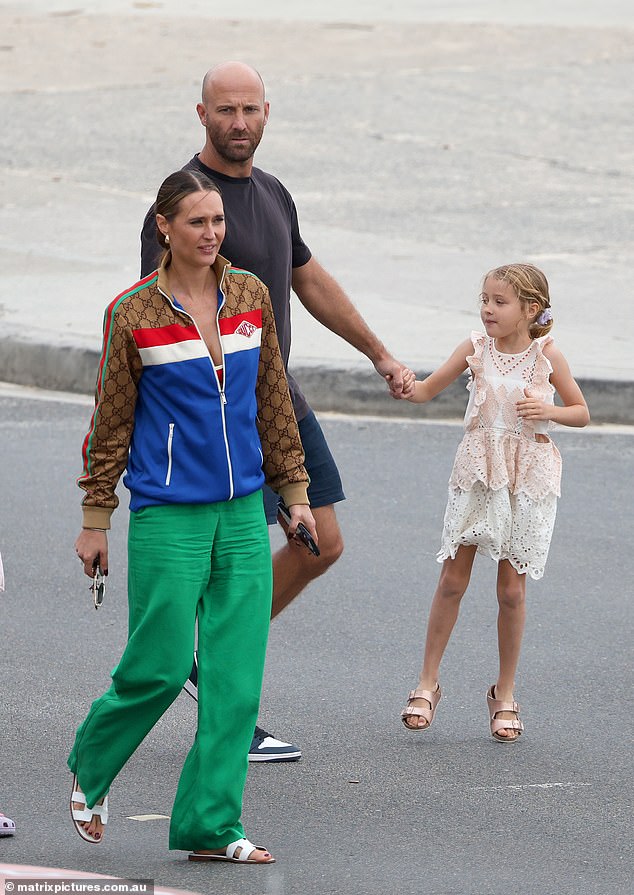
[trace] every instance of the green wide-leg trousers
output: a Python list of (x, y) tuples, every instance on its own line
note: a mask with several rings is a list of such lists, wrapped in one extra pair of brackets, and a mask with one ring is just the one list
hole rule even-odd
[(170, 826), (170, 849), (220, 848), (245, 835), (240, 820), (249, 749), (257, 718), (271, 608), (272, 586), (271, 552), (260, 491), (225, 503), (202, 505), (169, 505), (144, 508), (130, 515), (128, 550), (129, 639), (108, 691), (94, 702), (78, 733), (68, 761), (91, 808), (108, 791), (111, 783), (132, 754), (179, 693), (191, 669), (195, 637), (195, 623), (198, 618), (198, 728), (179, 780)]

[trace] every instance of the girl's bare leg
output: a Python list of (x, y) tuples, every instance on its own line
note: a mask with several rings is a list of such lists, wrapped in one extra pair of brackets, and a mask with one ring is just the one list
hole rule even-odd
[[(515, 675), (519, 659), (525, 623), (525, 609), (526, 575), (518, 573), (506, 559), (498, 563), (497, 595), (499, 607), (497, 626), (498, 630), (499, 674), (495, 688), (495, 698), (510, 702), (514, 701), (513, 691)], [(517, 732), (512, 730), (500, 730), (499, 734), (513, 739), (517, 737)], [(503, 719), (515, 719), (516, 713), (511, 712), (501, 712), (496, 716)]]
[[(448, 559), (444, 561), (438, 584), (433, 598), (428, 621), (423, 665), (417, 688), (435, 691), (438, 685), (439, 669), (441, 660), (458, 617), (461, 600), (468, 586), (476, 551), (476, 546), (459, 546), (455, 559)], [(411, 717), (407, 722), (407, 726), (420, 729), (427, 727), (427, 720), (419, 717)], [(410, 705), (431, 708), (429, 701), (422, 699), (414, 699)]]

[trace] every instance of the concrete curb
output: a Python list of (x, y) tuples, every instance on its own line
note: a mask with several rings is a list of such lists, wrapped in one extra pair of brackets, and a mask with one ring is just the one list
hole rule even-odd
[[(423, 405), (415, 405), (405, 401), (395, 401), (390, 398), (375, 373), (370, 370), (346, 369), (325, 365), (291, 366), (292, 371), (312, 407), (317, 411), (330, 411), (357, 414), (395, 416), (436, 419), (463, 418), (468, 398), (465, 389), (467, 381), (466, 375), (455, 382), (431, 402)], [(587, 401), (593, 423), (634, 424), (634, 382), (623, 380), (607, 380), (588, 378), (577, 378)], [(415, 369), (417, 378), (421, 379), (428, 375), (432, 370)]]
[[(390, 399), (372, 369), (356, 367), (348, 368), (319, 363), (297, 364), (290, 367), (311, 405), (317, 411), (386, 416), (444, 419), (462, 417), (466, 406), (465, 376), (427, 405), (416, 405)], [(0, 381), (81, 394), (94, 393), (99, 354), (97, 350), (71, 345), (41, 344), (9, 338), (0, 339)], [(593, 422), (634, 425), (634, 382), (623, 380), (608, 380), (587, 378), (578, 380), (589, 406)], [(430, 371), (416, 370), (419, 379)]]

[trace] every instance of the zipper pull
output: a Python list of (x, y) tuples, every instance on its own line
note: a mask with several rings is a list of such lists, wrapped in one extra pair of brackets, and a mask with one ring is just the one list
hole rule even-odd
[(224, 390), (220, 389), (220, 394), (223, 405), (226, 405), (227, 403), (226, 395), (225, 394)]

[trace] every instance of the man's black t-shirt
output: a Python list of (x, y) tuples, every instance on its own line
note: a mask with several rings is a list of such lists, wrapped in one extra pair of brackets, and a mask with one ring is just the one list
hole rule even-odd
[[(255, 273), (268, 287), (274, 313), (282, 357), (287, 366), (291, 344), (290, 292), (293, 268), (302, 266), (310, 260), (311, 252), (301, 238), (296, 209), (291, 195), (275, 177), (254, 167), (249, 178), (233, 178), (214, 171), (200, 162), (196, 155), (184, 167), (200, 171), (216, 182), (221, 189), (226, 219), (226, 235), (220, 251), (233, 265)], [(141, 277), (145, 276), (155, 270), (162, 250), (156, 239), (155, 211), (153, 206), (146, 216), (141, 237)], [(289, 376), (289, 386), (297, 419), (301, 419), (308, 413), (309, 407), (296, 382)]]

